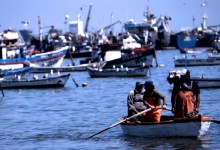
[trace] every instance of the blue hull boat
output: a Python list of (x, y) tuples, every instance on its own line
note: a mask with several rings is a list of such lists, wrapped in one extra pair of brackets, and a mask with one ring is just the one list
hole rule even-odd
[(178, 49), (192, 49), (196, 47), (196, 43), (197, 39), (195, 35), (188, 33), (190, 34), (186, 33), (180, 33), (182, 34), (178, 34), (177, 37), (177, 43)]

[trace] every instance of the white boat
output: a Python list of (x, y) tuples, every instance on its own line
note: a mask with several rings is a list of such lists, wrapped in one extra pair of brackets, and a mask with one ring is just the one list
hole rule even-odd
[(134, 77), (143, 76), (147, 76), (147, 73), (149, 69), (149, 67), (130, 68), (100, 68), (94, 67), (96, 68), (90, 67), (88, 67), (87, 70), (90, 76), (93, 77)]
[(52, 51), (41, 53), (30, 56), (26, 58), (28, 62), (29, 61), (33, 66), (33, 67), (37, 66), (41, 66), (46, 67), (44, 66), (56, 67), (60, 67), (67, 52), (68, 48), (68, 46), (64, 46), (66, 47), (63, 47), (56, 49)]
[(3, 89), (10, 89), (27, 88), (48, 88), (63, 87), (66, 83), (70, 76), (70, 73), (62, 75), (54, 75), (49, 77), (45, 76), (41, 78), (39, 78), (36, 76), (35, 76), (32, 78), (20, 78), (18, 75), (16, 78), (12, 79), (7, 79), (3, 78), (0, 82), (1, 85)]
[(133, 122), (129, 123), (125, 122), (120, 124), (124, 134), (129, 136), (144, 137), (148, 138), (157, 137), (199, 137), (205, 134), (208, 130), (210, 126), (211, 120), (212, 119), (208, 117), (204, 117), (200, 115), (198, 116), (201, 116), (196, 119), (176, 120), (174, 120), (172, 116), (162, 116), (161, 121), (157, 123), (149, 122), (137, 123)]

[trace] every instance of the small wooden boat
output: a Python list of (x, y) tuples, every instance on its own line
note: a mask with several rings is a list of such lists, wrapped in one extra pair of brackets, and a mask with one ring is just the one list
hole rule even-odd
[(3, 78), (0, 83), (3, 89), (10, 89), (27, 88), (48, 88), (63, 87), (66, 83), (70, 76), (70, 73), (67, 74), (54, 76), (46, 77), (39, 78), (35, 76), (32, 78), (19, 78), (19, 75), (17, 78), (11, 79), (7, 79)]
[(177, 67), (186, 66), (207, 66), (216, 65), (220, 65), (220, 59), (215, 57), (210, 57), (206, 58), (192, 58), (188, 59), (184, 58), (176, 59), (174, 61), (175, 66)]
[(208, 53), (213, 52), (213, 48), (193, 48), (191, 49), (187, 48), (183, 48), (179, 50), (181, 51), (179, 52), (184, 53), (188, 53), (192, 54), (201, 53)]
[(157, 123), (151, 122), (143, 122), (139, 123), (133, 122), (125, 122), (120, 124), (124, 134), (129, 136), (146, 137), (148, 138), (157, 137), (199, 137), (205, 134), (208, 130), (210, 126), (211, 120), (209, 117), (205, 117), (201, 115), (198, 115), (200, 116), (196, 118), (182, 119), (175, 119), (174, 120), (172, 116), (162, 116), (161, 121)]
[(131, 77), (146, 76), (149, 69), (149, 67), (130, 68), (119, 68), (121, 69), (117, 68), (99, 68), (95, 67), (97, 68), (88, 67), (87, 70), (90, 76), (93, 77)]
[(194, 81), (197, 81), (200, 88), (219, 88), (220, 86), (220, 78), (208, 78), (203, 76), (201, 77), (194, 77), (190, 78)]

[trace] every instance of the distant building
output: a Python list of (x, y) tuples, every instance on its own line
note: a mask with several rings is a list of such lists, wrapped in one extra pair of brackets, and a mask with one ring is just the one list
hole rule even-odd
[(84, 36), (83, 22), (80, 20), (78, 21), (73, 21), (69, 22), (69, 31), (75, 35), (78, 36), (79, 35)]

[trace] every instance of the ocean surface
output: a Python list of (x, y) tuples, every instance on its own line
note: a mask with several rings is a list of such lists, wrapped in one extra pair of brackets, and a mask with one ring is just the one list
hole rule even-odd
[[(0, 96), (0, 149), (3, 150), (77, 150), (113, 150), (117, 149), (124, 150), (164, 149), (182, 149), (186, 150), (191, 149), (220, 149), (220, 124), (212, 123), (209, 130), (206, 135), (199, 138), (146, 138), (130, 137), (124, 136), (119, 125), (89, 139), (85, 138), (119, 121), (120, 118), (127, 115), (127, 109), (126, 100), (128, 92), (133, 89), (136, 81), (144, 82), (147, 80), (152, 80), (159, 91), (164, 94), (167, 98), (168, 107), (171, 107), (170, 98), (170, 91), (172, 86), (167, 82), (166, 78), (170, 70), (181, 70), (184, 68), (175, 68), (173, 60), (174, 56), (183, 57), (178, 50), (165, 50), (163, 51), (157, 51), (157, 61), (160, 67), (152, 67), (147, 77), (125, 78), (117, 78), (113, 77), (105, 78), (90, 78), (87, 72), (72, 72), (70, 78), (64, 88), (44, 89), (30, 89), (4, 90), (5, 97)], [(220, 121), (220, 89), (201, 89), (201, 98), (200, 113)], [(202, 74), (208, 77), (219, 77), (220, 70), (220, 66), (202, 66), (200, 67), (188, 67), (192, 76), (201, 76)], [(63, 64), (67, 64), (71, 62), (69, 59), (65, 59)], [(171, 112), (164, 110), (163, 114), (171, 114)], [(82, 83), (87, 83), (87, 87), (82, 87)], [(77, 88), (73, 80), (73, 78), (79, 86)]]

